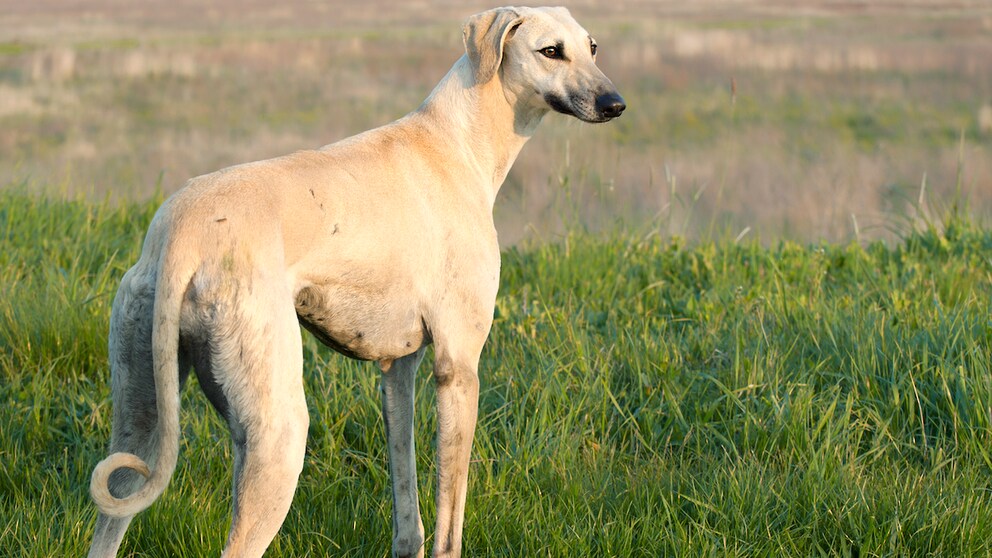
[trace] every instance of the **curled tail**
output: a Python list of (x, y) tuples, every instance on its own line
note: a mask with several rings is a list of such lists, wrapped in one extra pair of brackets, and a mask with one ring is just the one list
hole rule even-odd
[[(178, 456), (179, 418), (179, 372), (178, 355), (180, 311), (186, 288), (192, 276), (192, 271), (186, 272), (186, 266), (176, 264), (176, 258), (163, 257), (160, 261), (153, 312), (152, 339), (152, 354), (157, 416), (158, 457), (153, 469), (143, 459), (131, 453), (119, 452), (111, 454), (96, 466), (91, 477), (90, 494), (99, 509), (105, 515), (115, 517), (129, 517), (147, 508), (166, 488), (174, 471)], [(146, 478), (146, 482), (135, 492), (123, 498), (114, 497), (109, 488), (109, 476), (120, 468), (132, 469)], [(166, 254), (172, 252), (166, 247)]]

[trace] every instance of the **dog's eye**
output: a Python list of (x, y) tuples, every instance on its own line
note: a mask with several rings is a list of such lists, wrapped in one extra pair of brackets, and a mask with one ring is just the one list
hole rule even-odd
[(557, 59), (561, 58), (561, 51), (558, 47), (554, 46), (549, 46), (540, 50), (539, 52), (546, 57), (552, 59)]
[(598, 47), (598, 45), (594, 43), (593, 42), (590, 46), (591, 54), (592, 56), (596, 56)]

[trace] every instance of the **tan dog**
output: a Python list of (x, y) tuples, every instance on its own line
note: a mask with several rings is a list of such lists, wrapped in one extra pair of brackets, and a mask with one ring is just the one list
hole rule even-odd
[(465, 52), (420, 108), (398, 121), (314, 151), (233, 167), (194, 179), (164, 203), (151, 223), (139, 262), (125, 274), (113, 305), (109, 341), (113, 399), (112, 453), (94, 469), (90, 491), (100, 510), (90, 556), (114, 556), (132, 516), (150, 505), (165, 489), (177, 463), (179, 390), (192, 367), (208, 397), (230, 427), (234, 450), (234, 510), (224, 557), (261, 557), (287, 515), (302, 466), (309, 420), (303, 392), (300, 322), (324, 343), (353, 358), (376, 361), (382, 370), (383, 401), (393, 492), (393, 556), (423, 556), (424, 531), (418, 505), (413, 436), (414, 375), (428, 344), (434, 342), (438, 422), (438, 479), (434, 556), (459, 556), (470, 452), (477, 415), (479, 357), (492, 322), (501, 259), (491, 213), (496, 194), (519, 150), (551, 109), (595, 123), (618, 117), (626, 105), (595, 63), (596, 44), (563, 8), (500, 8), (472, 16), (464, 27)]

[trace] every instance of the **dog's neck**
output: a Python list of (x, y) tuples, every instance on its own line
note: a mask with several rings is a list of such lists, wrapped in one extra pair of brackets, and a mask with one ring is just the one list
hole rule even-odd
[(476, 169), (488, 186), (487, 197), (491, 207), (508, 172), (524, 144), (532, 136), (541, 120), (549, 110), (527, 106), (514, 98), (512, 92), (506, 91), (498, 74), (486, 84), (476, 84), (473, 69), (467, 57), (462, 56), (435, 88), (418, 110), (410, 116), (422, 116), (437, 133), (440, 140), (452, 145), (459, 145), (467, 156), (467, 163)]

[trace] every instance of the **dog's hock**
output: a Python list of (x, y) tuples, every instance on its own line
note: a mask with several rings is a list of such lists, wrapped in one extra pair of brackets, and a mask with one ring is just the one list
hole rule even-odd
[(467, 55), (474, 71), (476, 84), (484, 84), (489, 82), (495, 75), (502, 61), (504, 43), (524, 20), (513, 8), (497, 8), (472, 16), (463, 27), (463, 38)]

